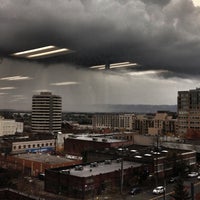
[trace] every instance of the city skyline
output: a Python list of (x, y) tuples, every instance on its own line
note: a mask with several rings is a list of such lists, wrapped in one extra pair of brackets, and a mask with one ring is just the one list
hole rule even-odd
[[(81, 110), (88, 105), (103, 104), (167, 104), (172, 105), (177, 104), (177, 91), (193, 89), (199, 86), (199, 67), (200, 59), (198, 53), (200, 49), (200, 27), (198, 23), (200, 16), (200, 8), (190, 0), (168, 0), (164, 1), (150, 0), (129, 0), (123, 1), (119, 0), (103, 1), (86, 0), (66, 1), (47, 1), (19, 0), (16, 5), (11, 1), (0, 0), (0, 23), (2, 28), (0, 39), (1, 44), (0, 51), (1, 60), (0, 69), (0, 109), (8, 109), (31, 110), (31, 99), (33, 95), (43, 91), (49, 91), (63, 98), (63, 111)], [(73, 52), (51, 58), (32, 60), (13, 57), (13, 53), (49, 45), (53, 45), (72, 50)], [(90, 66), (127, 61), (139, 64), (135, 67), (116, 70), (91, 70)]]

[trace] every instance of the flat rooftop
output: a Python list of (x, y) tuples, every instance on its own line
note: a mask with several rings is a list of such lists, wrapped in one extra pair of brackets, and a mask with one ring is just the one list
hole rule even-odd
[(105, 137), (91, 137), (83, 135), (84, 136), (69, 137), (69, 139), (81, 140), (88, 141), (100, 142), (105, 143), (112, 143), (123, 142), (126, 140), (114, 139), (113, 139)]
[[(117, 160), (106, 160), (105, 162), (101, 162), (99, 163), (95, 162), (90, 164), (91, 165), (82, 165), (76, 166), (72, 168), (64, 169), (60, 169), (60, 173), (68, 174), (79, 177), (87, 177), (94, 176), (96, 175), (109, 173), (115, 171), (121, 170), (121, 161)], [(133, 162), (125, 161), (123, 161), (123, 169), (136, 168), (142, 166), (142, 164)]]
[(115, 157), (122, 157), (122, 156), (130, 159), (137, 163), (137, 162), (140, 163), (144, 162), (149, 161), (149, 162), (156, 158), (163, 158), (168, 156), (169, 155), (173, 155), (173, 153), (181, 154), (188, 153), (192, 153), (195, 151), (191, 150), (185, 150), (172, 148), (162, 147), (157, 148), (152, 146), (133, 145), (132, 145), (125, 147), (111, 148), (107, 148), (100, 150), (96, 150), (97, 155), (100, 154), (111, 155), (115, 155)]
[(69, 162), (73, 162), (72, 161), (71, 159), (68, 159), (64, 157), (56, 156), (48, 154), (38, 153), (28, 153), (26, 154), (21, 154), (13, 156), (21, 159), (23, 159), (33, 161), (44, 163), (56, 164), (60, 164)]
[(52, 135), (48, 134), (44, 135), (46, 134), (42, 135), (30, 135), (32, 136), (26, 135), (7, 135), (0, 137), (0, 140), (10, 142), (19, 142), (32, 141), (47, 140), (55, 140), (55, 137)]

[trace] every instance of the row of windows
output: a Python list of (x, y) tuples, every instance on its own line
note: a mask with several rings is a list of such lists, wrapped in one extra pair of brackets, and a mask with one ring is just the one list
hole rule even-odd
[(190, 124), (200, 124), (200, 122), (198, 121), (194, 121), (190, 122)]
[(51, 142), (50, 143), (46, 143), (45, 145), (45, 143), (39, 144), (35, 144), (21, 145), (14, 145), (13, 148), (14, 150), (18, 150), (30, 148), (45, 147), (52, 146), (56, 144)]
[(123, 139), (121, 140), (125, 139), (129, 140), (133, 140), (133, 136), (117, 136), (114, 138), (119, 139)]
[(185, 129), (189, 128), (187, 127), (189, 126), (186, 126), (182, 125), (184, 126), (180, 125), (179, 128), (182, 129), (180, 128)]
[(191, 126), (188, 128), (195, 129), (200, 129), (200, 127), (198, 126), (194, 127), (196, 126)]

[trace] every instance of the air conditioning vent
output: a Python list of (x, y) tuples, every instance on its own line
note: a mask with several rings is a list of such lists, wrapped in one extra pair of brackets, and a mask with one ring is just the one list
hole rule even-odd
[(82, 171), (83, 170), (83, 166), (79, 165), (80, 166), (75, 166), (75, 170), (78, 171)]
[(113, 162), (110, 160), (105, 160), (105, 164), (111, 164)]
[(62, 170), (61, 172), (65, 174), (70, 174), (70, 170)]
[(99, 166), (98, 165), (98, 163), (96, 162), (92, 163), (90, 165), (91, 168)]

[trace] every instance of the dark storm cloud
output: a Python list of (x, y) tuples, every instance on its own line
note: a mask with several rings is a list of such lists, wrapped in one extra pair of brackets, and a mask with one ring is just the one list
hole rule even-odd
[(200, 38), (199, 34), (200, 30), (200, 9), (194, 7), (191, 0), (123, 0), (71, 0), (66, 1), (60, 0), (55, 1), (51, 0), (20, 0), (16, 1), (8, 0), (0, 0), (0, 23), (1, 27), (0, 44), (0, 51), (4, 56), (15, 51), (22, 50), (52, 44), (73, 49), (76, 53), (67, 55), (48, 61), (54, 63), (59, 61), (63, 62), (74, 63), (83, 66), (87, 66), (105, 63), (106, 62), (115, 62), (128, 60), (137, 62), (142, 65), (141, 70), (155, 69), (170, 70), (172, 75), (181, 74), (196, 74), (200, 72), (199, 67), (200, 59), (199, 55), (200, 47)]

